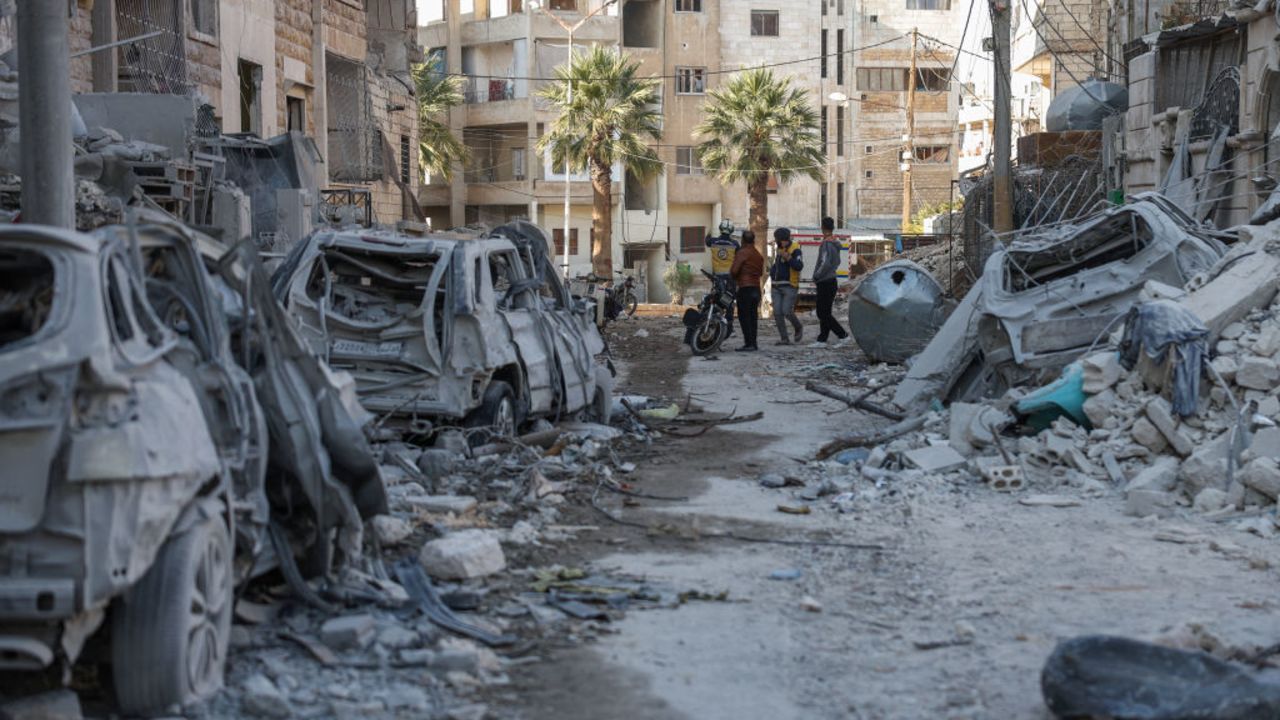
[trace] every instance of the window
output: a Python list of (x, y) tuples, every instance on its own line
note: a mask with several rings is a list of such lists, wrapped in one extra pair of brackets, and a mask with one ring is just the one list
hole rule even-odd
[(767, 185), (767, 192), (771, 194), (777, 194), (780, 187), (780, 183), (776, 174), (771, 172), (768, 176)]
[(705, 94), (706, 88), (706, 69), (701, 67), (676, 67), (676, 94)]
[(828, 185), (824, 182), (820, 187), (820, 199), (819, 216), (823, 218), (828, 217)]
[(526, 179), (526, 148), (512, 148), (511, 153), (511, 162), (513, 179), (517, 181), (522, 181)]
[(950, 86), (949, 73), (949, 69), (945, 68), (917, 68), (917, 82), (916, 89), (919, 91), (948, 91)]
[(779, 35), (779, 13), (776, 11), (759, 11), (753, 10), (750, 17), (751, 23), (751, 36), (768, 36), (775, 37)]
[(835, 218), (837, 227), (843, 227), (845, 222), (845, 182), (837, 183), (836, 216)]
[(260, 95), (262, 80), (262, 66), (242, 59), (238, 61), (239, 81), (239, 98), (240, 132), (261, 134), (261, 119)]
[[(553, 237), (555, 253), (556, 257), (563, 257), (564, 253), (564, 232), (563, 227), (553, 229)], [(578, 255), (578, 228), (570, 228), (570, 242), (569, 255)]]
[(911, 10), (950, 10), (950, 0), (906, 0), (906, 9)]
[(828, 110), (825, 105), (822, 110), (820, 126), (821, 140), (824, 154), (829, 153), (828, 144)]
[(843, 106), (836, 106), (836, 136), (837, 156), (844, 156), (844, 118), (845, 114)]
[(409, 135), (400, 135), (400, 179), (401, 183), (406, 185), (410, 183), (412, 174), (411, 165), (411, 145)]
[(844, 43), (844, 35), (845, 31), (838, 28), (836, 36), (835, 61), (836, 59), (836, 81), (838, 85), (843, 85), (845, 81), (844, 65), (843, 61)]
[(204, 35), (216, 37), (218, 35), (217, 0), (190, 0), (190, 10), (192, 21), (192, 26), (195, 31)]
[(872, 145), (865, 145), (864, 148), (864, 154), (868, 155), (872, 154), (874, 150)]
[(701, 253), (705, 248), (705, 244), (706, 230), (705, 226), (688, 226), (680, 228), (680, 253)]
[(845, 10), (845, 0), (838, 0), (837, 9), (837, 14), (843, 17)]
[(676, 0), (675, 5), (675, 12), (702, 12), (702, 0)]
[[(828, 77), (828, 30), (822, 29), (820, 36), (820, 76), (824, 78)], [(826, 7), (824, 3), (823, 7)]]
[(703, 175), (703, 170), (695, 148), (691, 146), (678, 146), (676, 152), (676, 175)]
[(867, 171), (864, 171), (864, 178), (869, 179), (873, 178), (873, 171), (869, 170), (865, 170)]
[(550, 10), (556, 10), (573, 12), (577, 10), (577, 0), (549, 0), (548, 5)]
[(874, 91), (889, 91), (900, 92), (906, 90), (906, 77), (907, 71), (903, 68), (858, 68), (856, 72), (857, 90)]
[(287, 131), (294, 131), (306, 133), (305, 106), (305, 99), (291, 96), (286, 98), (286, 127)]
[(931, 146), (918, 146), (914, 147), (914, 156), (917, 161), (924, 163), (946, 164), (950, 162), (950, 146), (944, 145), (935, 145)]

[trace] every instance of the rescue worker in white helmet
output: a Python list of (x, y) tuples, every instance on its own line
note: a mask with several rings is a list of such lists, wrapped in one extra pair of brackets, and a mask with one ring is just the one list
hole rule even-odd
[[(719, 223), (719, 236), (706, 236), (705, 243), (710, 255), (711, 273), (726, 282), (728, 289), (731, 294), (736, 291), (736, 285), (730, 273), (736, 254), (740, 247), (739, 242), (732, 237), (735, 227), (732, 221), (726, 218)], [(729, 331), (727, 337), (733, 336), (734, 318), (734, 308), (730, 307), (727, 316)]]

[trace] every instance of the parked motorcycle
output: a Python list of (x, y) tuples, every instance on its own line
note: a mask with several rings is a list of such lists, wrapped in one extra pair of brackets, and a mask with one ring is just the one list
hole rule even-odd
[(579, 279), (587, 283), (587, 296), (596, 298), (598, 310), (597, 321), (598, 326), (602, 328), (608, 323), (617, 320), (624, 312), (629, 316), (634, 313), (637, 303), (633, 291), (633, 281), (629, 276), (620, 288), (608, 279), (592, 273)]
[(634, 315), (638, 306), (638, 297), (635, 291), (635, 280), (633, 276), (626, 275), (621, 271), (615, 271), (616, 274), (623, 276), (623, 280), (621, 287), (617, 287), (614, 293), (617, 302), (623, 312), (629, 317)]
[(735, 294), (726, 281), (704, 270), (701, 272), (712, 281), (712, 290), (705, 295), (696, 310), (691, 308), (686, 311), (683, 320), (686, 327), (685, 343), (690, 345), (694, 355), (702, 356), (715, 353), (728, 335), (730, 330), (727, 319), (735, 301)]

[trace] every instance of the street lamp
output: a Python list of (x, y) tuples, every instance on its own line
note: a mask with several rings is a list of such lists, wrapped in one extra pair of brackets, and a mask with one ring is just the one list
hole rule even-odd
[[(588, 13), (572, 26), (551, 12), (541, 0), (530, 0), (529, 7), (541, 11), (553, 20), (565, 30), (568, 36), (567, 61), (571, 68), (574, 51), (573, 37), (575, 32), (591, 18), (603, 11), (618, 0), (606, 0), (598, 7)], [(564, 276), (567, 283), (569, 278), (570, 256), (570, 169), (568, 153), (566, 151), (564, 167), (564, 209), (563, 250)], [(571, 78), (568, 82), (568, 105), (573, 103), (573, 84)]]

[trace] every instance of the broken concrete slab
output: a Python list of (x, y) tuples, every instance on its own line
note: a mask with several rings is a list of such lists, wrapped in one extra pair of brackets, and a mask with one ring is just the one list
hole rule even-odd
[(1153, 422), (1142, 416), (1135, 421), (1130, 431), (1130, 435), (1135, 442), (1145, 447), (1154, 453), (1162, 453), (1169, 443)]
[(404, 519), (388, 515), (377, 515), (369, 522), (375, 535), (383, 546), (393, 546), (401, 544), (413, 534), (413, 525)]
[(1176, 458), (1163, 456), (1158, 458), (1150, 465), (1137, 474), (1125, 487), (1126, 494), (1138, 491), (1155, 491), (1166, 492), (1173, 489), (1176, 485), (1178, 476), (1179, 462)]
[(1206, 514), (1216, 512), (1227, 506), (1227, 493), (1223, 490), (1211, 487), (1206, 487), (1195, 495), (1193, 502), (1193, 509), (1197, 512)]
[(1203, 489), (1211, 487), (1226, 491), (1228, 449), (1230, 445), (1230, 433), (1225, 433), (1210, 441), (1201, 443), (1180, 467), (1178, 473), (1178, 479), (1193, 497)]
[(1273, 501), (1280, 497), (1280, 466), (1274, 458), (1266, 457), (1259, 457), (1248, 463), (1241, 472), (1240, 479), (1245, 486), (1265, 496)]
[[(1197, 316), (1209, 330), (1211, 343), (1229, 325), (1242, 319), (1255, 308), (1268, 306), (1280, 285), (1280, 258), (1268, 252), (1267, 246), (1280, 236), (1280, 221), (1274, 221), (1262, 227), (1240, 226), (1240, 241), (1210, 271), (1211, 280), (1191, 292), (1179, 303)], [(1248, 261), (1239, 261), (1247, 255)]]
[(1239, 366), (1235, 357), (1226, 355), (1219, 355), (1210, 363), (1213, 370), (1227, 382), (1234, 382)]
[(468, 496), (446, 495), (426, 495), (406, 498), (406, 502), (425, 511), (440, 514), (451, 514), (461, 515), (473, 509), (478, 504), (476, 498)]
[(494, 532), (478, 529), (469, 529), (454, 532), (425, 544), (419, 553), (419, 560), (425, 570), (433, 577), (449, 580), (462, 580), (485, 576), (501, 571), (507, 566), (498, 536)]
[(946, 473), (963, 467), (966, 463), (966, 458), (949, 445), (943, 444), (914, 449), (904, 453), (904, 458), (913, 466), (929, 473)]
[(293, 708), (289, 700), (279, 688), (265, 675), (261, 673), (255, 673), (243, 683), (242, 701), (245, 709), (254, 715), (271, 718), (290, 718), (293, 714)]
[(1148, 402), (1145, 408), (1145, 413), (1147, 418), (1161, 434), (1178, 455), (1185, 457), (1189, 455), (1194, 451), (1194, 444), (1178, 428), (1178, 421), (1173, 417), (1171, 409), (1165, 400), (1157, 397)]
[(1126, 493), (1125, 506), (1126, 514), (1137, 517), (1169, 517), (1173, 515), (1175, 508), (1175, 499), (1172, 493), (1150, 490), (1138, 490)]
[(1264, 457), (1280, 459), (1280, 427), (1265, 427), (1256, 431), (1253, 435), (1248, 450), (1253, 457)]
[(1113, 390), (1107, 389), (1086, 399), (1083, 405), (1083, 412), (1095, 429), (1103, 427), (1107, 419), (1112, 413), (1118, 398)]

